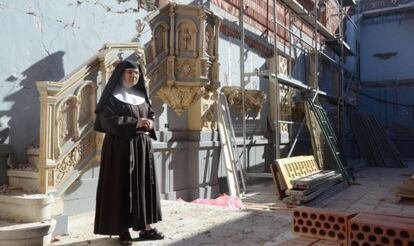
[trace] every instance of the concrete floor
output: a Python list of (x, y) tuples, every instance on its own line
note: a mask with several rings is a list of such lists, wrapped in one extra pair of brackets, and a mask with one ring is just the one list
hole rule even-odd
[[(209, 206), (162, 200), (162, 208), (164, 221), (155, 224), (159, 230), (165, 233), (166, 237), (163, 241), (138, 241), (132, 245), (142, 245), (241, 245), (261, 245), (269, 241), (271, 241), (277, 231), (282, 231), (290, 227), (290, 212), (286, 210), (277, 212), (224, 208)], [(79, 216), (70, 218), (69, 227), (70, 235), (62, 237), (53, 245), (117, 245), (118, 241), (116, 237), (111, 239), (93, 234), (93, 212)], [(138, 232), (133, 232), (132, 237), (138, 237)]]
[[(294, 236), (291, 232), (291, 218), (289, 208), (276, 198), (275, 189), (272, 179), (259, 178), (254, 185), (248, 185), (248, 192), (243, 200), (247, 208), (243, 209), (224, 208), (173, 201), (162, 201), (163, 221), (157, 224), (158, 229), (165, 233), (166, 237), (163, 241), (137, 241), (132, 245), (264, 245), (269, 246)], [(409, 168), (402, 169), (378, 168), (366, 168), (356, 174), (356, 184), (352, 185), (343, 191), (313, 206), (342, 211), (372, 211), (410, 214), (414, 216), (414, 202), (400, 202), (395, 195), (396, 187), (412, 174), (414, 173), (414, 162), (410, 161)], [(111, 239), (97, 235), (93, 235), (93, 212), (70, 218), (69, 228), (70, 234), (66, 236), (62, 236), (52, 245), (118, 245), (117, 237)], [(138, 233), (132, 232), (133, 237), (138, 237)]]

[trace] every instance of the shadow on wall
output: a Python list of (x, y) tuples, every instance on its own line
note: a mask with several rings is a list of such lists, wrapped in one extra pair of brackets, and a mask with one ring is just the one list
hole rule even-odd
[(206, 5), (208, 1), (204, 0), (195, 0), (189, 4), (193, 5)]
[[(160, 116), (162, 115), (164, 111), (163, 102), (157, 98), (156, 98), (155, 95), (151, 96), (150, 95), (150, 99), (152, 104), (152, 109), (154, 112), (156, 117), (155, 118), (155, 129), (156, 131), (160, 131), (160, 129), (169, 128), (165, 125), (168, 124), (161, 121), (163, 120), (160, 120)], [(161, 125), (162, 124), (164, 125)]]
[(309, 58), (309, 55), (302, 50), (302, 51), (298, 49), (293, 49), (295, 58), (292, 62), (292, 78), (299, 80), (306, 84), (309, 84), (308, 79), (308, 75), (307, 70), (309, 69), (307, 65), (307, 62)]
[(14, 83), (14, 88), (19, 87), (20, 89), (8, 95), (4, 98), (4, 102), (10, 102), (14, 105), (8, 110), (0, 111), (0, 118), (3, 117), (9, 118), (8, 127), (0, 132), (0, 143), (3, 143), (9, 137), (9, 142), (12, 146), (19, 162), (26, 162), (26, 149), (30, 144), (38, 145), (39, 137), (40, 115), (40, 111), (39, 94), (36, 85), (36, 81), (44, 80), (53, 81), (58, 81), (64, 77), (63, 59), (64, 51), (58, 51), (40, 60), (22, 72), (23, 79), (19, 82), (15, 76), (8, 77), (5, 81), (10, 83)]

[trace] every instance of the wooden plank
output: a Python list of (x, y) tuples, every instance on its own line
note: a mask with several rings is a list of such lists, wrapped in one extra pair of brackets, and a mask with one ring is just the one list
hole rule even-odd
[(247, 172), (246, 175), (248, 178), (271, 178), (273, 177), (272, 173), (257, 173)]
[(289, 205), (294, 205), (298, 206), (306, 204), (309, 206), (315, 205), (327, 198), (332, 196), (348, 187), (348, 185), (344, 182), (339, 182), (333, 185), (332, 185), (325, 190), (321, 191), (319, 195), (317, 196), (308, 196), (307, 198), (301, 199), (296, 198), (298, 197), (292, 196), (288, 196), (283, 199), (283, 202)]
[(396, 195), (401, 198), (412, 199), (414, 199), (414, 180), (410, 177), (401, 184), (397, 189), (398, 189)]
[(227, 176), (227, 180), (230, 196), (240, 196), (240, 190), (238, 181), (237, 170), (235, 163), (235, 160), (230, 138), (226, 125), (225, 114), (226, 109), (222, 101), (227, 99), (225, 97), (221, 92), (219, 95), (219, 102), (217, 106), (218, 122), (218, 129), (220, 138), (220, 142), (222, 147), (222, 151), (226, 168)]
[(335, 171), (320, 171), (320, 172), (313, 174), (300, 178), (291, 181), (291, 182), (294, 189), (300, 189), (302, 190), (307, 189), (311, 189), (316, 186), (317, 186), (321, 183), (322, 183), (327, 179), (335, 175)]
[[(334, 160), (334, 162), (324, 162), (322, 168), (326, 170), (331, 169), (335, 169), (341, 172), (344, 178), (347, 181), (348, 185), (352, 179), (353, 182), (354, 178), (353, 173), (349, 170), (346, 158), (345, 159), (344, 151), (339, 140), (338, 139), (326, 111), (322, 107), (319, 102), (313, 102), (308, 98), (308, 103), (312, 112), (315, 114), (318, 124), (322, 128), (323, 138), (326, 142), (329, 150), (330, 155)], [(327, 167), (328, 166), (324, 165), (330, 163), (335, 164), (335, 166), (331, 168)]]
[(322, 180), (318, 185), (311, 188), (312, 189), (300, 190), (294, 190), (296, 189), (288, 190), (286, 191), (286, 195), (292, 196), (303, 197), (312, 193), (323, 189), (328, 186), (336, 180), (338, 182), (341, 180), (342, 176), (341, 174), (336, 174), (335, 176), (331, 176), (326, 179)]
[(303, 196), (288, 196), (283, 200), (285, 203), (285, 199), (289, 204), (300, 205), (302, 205), (306, 203), (308, 203), (316, 199), (319, 201), (326, 198), (331, 195), (336, 191), (342, 190), (344, 188), (341, 186), (337, 186), (344, 183), (339, 180), (332, 180), (328, 182), (327, 183), (327, 184), (316, 191), (310, 194)]
[(326, 199), (333, 196), (343, 190), (347, 188), (349, 186), (344, 182), (340, 182), (332, 186), (327, 190), (314, 199), (305, 203), (309, 206), (311, 206), (317, 204), (325, 199)]
[(287, 207), (283, 206), (278, 206), (274, 203), (261, 204), (259, 203), (249, 203), (243, 202), (243, 204), (244, 208), (249, 209), (266, 210), (288, 210)]
[(323, 154), (321, 138), (321, 131), (320, 127), (317, 123), (314, 113), (309, 109), (309, 105), (306, 103), (304, 104), (305, 108), (305, 117), (306, 125), (307, 125), (310, 136), (311, 143), (312, 145), (313, 153), (320, 168), (323, 166)]
[(295, 198), (291, 196), (286, 196), (288, 197), (283, 198), (283, 202), (289, 205), (298, 205), (296, 206), (304, 205), (304, 201), (302, 200), (293, 199)]
[(277, 193), (279, 200), (284, 199), (282, 198), (285, 197), (286, 184), (285, 186), (282, 176), (280, 174), (276, 164), (275, 164), (270, 165), (270, 166), (273, 178), (277, 191)]
[(240, 160), (240, 154), (239, 156), (237, 141), (231, 115), (230, 116), (230, 111), (228, 103), (226, 96), (222, 93), (221, 92), (221, 97), (219, 98), (219, 102), (222, 106), (225, 125), (227, 130), (227, 134), (229, 135), (231, 144), (232, 145), (234, 160), (234, 165), (236, 169), (239, 168), (240, 179), (242, 186), (242, 192), (244, 193), (246, 192), (245, 173), (244, 167), (241, 165)]
[(325, 192), (329, 191), (330, 188), (341, 182), (341, 180), (337, 179), (333, 179), (329, 181), (325, 184), (325, 185), (316, 191), (312, 193), (305, 196), (304, 197), (304, 201), (307, 202), (308, 202), (314, 199), (319, 196)]

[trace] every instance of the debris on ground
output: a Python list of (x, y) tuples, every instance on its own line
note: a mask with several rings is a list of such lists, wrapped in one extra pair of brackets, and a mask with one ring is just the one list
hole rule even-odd
[[(224, 207), (231, 208), (244, 208), (241, 200), (239, 197), (229, 196), (227, 194), (223, 194), (218, 197), (214, 199), (204, 199), (200, 198), (192, 201), (191, 203), (197, 204), (208, 205)], [(179, 201), (183, 201), (185, 200), (179, 199), (177, 200)]]
[(414, 200), (414, 180), (412, 175), (411, 177), (404, 181), (398, 188), (397, 192), (397, 196), (402, 199), (409, 199)]

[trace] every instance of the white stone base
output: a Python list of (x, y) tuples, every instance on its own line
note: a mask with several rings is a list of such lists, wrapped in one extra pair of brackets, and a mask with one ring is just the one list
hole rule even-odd
[(39, 169), (39, 148), (28, 148), (26, 152), (26, 153), (28, 160), (29, 164), (30, 164), (38, 169)]
[(39, 177), (39, 172), (35, 171), (31, 171), (15, 169), (9, 169), (8, 171), (7, 169), (7, 174), (10, 186), (22, 188), (23, 190), (28, 191), (38, 192), (39, 184), (40, 184)]
[(10, 194), (0, 194), (0, 218), (6, 220), (18, 221), (25, 222), (36, 222), (43, 221), (51, 219), (52, 206), (53, 200), (54, 202), (53, 196), (49, 195), (39, 194), (27, 195), (15, 192)]
[(41, 222), (24, 223), (8, 222), (0, 222), (0, 245), (15, 246), (37, 246), (50, 245), (51, 243), (52, 233), (55, 227), (56, 221), (53, 219)]

